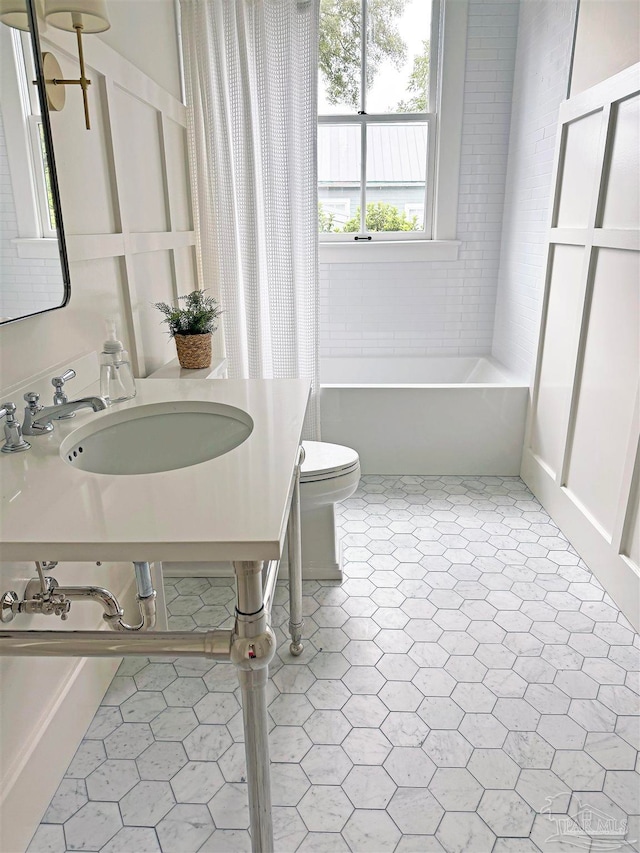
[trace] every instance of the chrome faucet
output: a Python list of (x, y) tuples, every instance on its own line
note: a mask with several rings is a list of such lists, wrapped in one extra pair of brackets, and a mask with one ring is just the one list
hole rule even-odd
[(24, 399), (27, 403), (22, 431), (24, 435), (34, 436), (51, 433), (54, 428), (51, 418), (60, 418), (82, 408), (91, 408), (95, 412), (106, 409), (107, 404), (103, 397), (91, 396), (53, 406), (43, 407), (39, 402), (39, 394), (30, 391), (24, 395)]
[[(70, 368), (60, 376), (54, 377), (51, 381), (55, 391), (53, 398), (53, 405), (59, 407), (68, 402), (68, 398), (63, 389), (65, 382), (75, 377), (77, 373), (71, 368)], [(70, 413), (53, 416), (56, 419), (69, 419), (75, 417), (75, 412), (70, 412)]]
[(10, 402), (6, 402), (1, 405), (0, 410), (0, 418), (5, 417), (6, 420), (4, 428), (5, 438), (5, 443), (0, 449), (3, 453), (12, 453), (24, 451), (29, 449), (31, 445), (23, 439), (21, 426), (17, 421), (15, 417), (16, 407), (14, 403)]

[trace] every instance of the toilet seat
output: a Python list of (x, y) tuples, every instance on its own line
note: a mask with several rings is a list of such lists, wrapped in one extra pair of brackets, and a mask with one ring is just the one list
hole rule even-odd
[(300, 483), (308, 483), (334, 479), (357, 471), (360, 465), (358, 453), (353, 449), (339, 445), (324, 442), (308, 441), (303, 441), (302, 445), (305, 452), (305, 458), (301, 466)]

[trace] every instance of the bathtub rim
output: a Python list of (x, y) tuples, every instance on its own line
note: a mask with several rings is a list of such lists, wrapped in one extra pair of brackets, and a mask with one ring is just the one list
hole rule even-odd
[(435, 388), (444, 389), (485, 389), (498, 388), (502, 389), (509, 388), (529, 388), (529, 383), (524, 380), (519, 381), (470, 383), (382, 383), (320, 383), (320, 389), (348, 389), (352, 390), (361, 389), (431, 389)]
[[(415, 361), (448, 360), (452, 361), (474, 359), (478, 362), (485, 362), (503, 377), (498, 381), (483, 381), (477, 382), (461, 381), (431, 382), (371, 382), (363, 381), (341, 382), (329, 382), (323, 381), (321, 376), (319, 385), (321, 389), (362, 389), (366, 388), (387, 389), (429, 389), (433, 388), (446, 389), (466, 389), (475, 388), (479, 389), (498, 388), (530, 388), (529, 380), (512, 372), (490, 355), (480, 355), (478, 356), (424, 356), (400, 357), (403, 359)], [(354, 356), (359, 362), (369, 360), (373, 363), (375, 361), (393, 362), (394, 357)], [(325, 357), (320, 360), (322, 374), (322, 362), (334, 361), (347, 362), (351, 359), (347, 356), (342, 357)]]

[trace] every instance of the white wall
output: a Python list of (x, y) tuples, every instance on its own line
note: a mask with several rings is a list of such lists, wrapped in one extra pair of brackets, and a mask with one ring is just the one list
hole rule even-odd
[(576, 41), (571, 83), (571, 97), (640, 61), (640, 4), (635, 0), (580, 0), (576, 37)]
[(577, 0), (528, 0), (521, 3), (511, 118), (511, 125), (500, 264), (492, 354), (507, 367), (526, 379), (530, 378), (535, 361), (544, 277), (553, 163), (559, 105), (567, 97)]
[(174, 0), (108, 0), (108, 6), (111, 28), (98, 37), (123, 56), (175, 98), (181, 99), (181, 91), (179, 67), (178, 35), (176, 29)]
[(320, 274), (320, 340), (321, 356), (404, 356), (489, 354), (491, 348), (498, 272), (501, 221), (507, 165), (507, 154), (518, 14), (518, 0), (470, 0), (469, 7), (457, 236), (462, 242), (458, 261), (348, 264), (322, 264)]
[[(193, 231), (186, 162), (185, 111), (178, 99), (180, 84), (175, 46), (176, 34), (168, 22), (171, 0), (143, 4), (151, 16), (160, 14), (161, 26), (132, 29), (129, 25), (128, 0), (110, 2), (113, 24), (107, 40), (89, 36), (83, 40), (89, 70), (92, 131), (85, 131), (79, 91), (69, 90), (65, 110), (51, 116), (71, 270), (71, 301), (67, 308), (0, 327), (0, 389), (17, 394), (16, 386), (39, 374), (45, 381), (84, 353), (100, 349), (104, 336), (104, 317), (117, 317), (122, 339), (127, 342), (142, 376), (175, 355), (150, 303), (192, 290), (196, 286)], [(2, 659), (0, 673), (0, 817), (2, 853), (20, 853), (24, 851), (113, 674), (117, 660), (33, 659)], [(101, 583), (120, 596), (131, 586), (131, 565), (63, 565), (54, 572), (61, 584)], [(98, 628), (102, 622), (99, 607), (76, 605), (66, 625), (53, 617), (17, 618), (13, 628)], [(44, 49), (53, 49), (67, 77), (77, 76), (74, 36), (50, 29), (42, 40)], [(0, 563), (1, 592), (12, 588), (21, 596), (27, 579), (34, 575), (34, 564)], [(131, 4), (132, 20), (140, 20), (140, 3)], [(77, 380), (67, 387), (71, 399), (81, 388)]]

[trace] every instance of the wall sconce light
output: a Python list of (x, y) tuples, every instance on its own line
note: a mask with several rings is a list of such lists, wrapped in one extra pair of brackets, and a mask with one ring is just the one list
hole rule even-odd
[(90, 130), (90, 123), (88, 99), (88, 87), (92, 82), (86, 77), (82, 39), (82, 34), (93, 34), (105, 31), (111, 27), (107, 12), (105, 0), (45, 0), (45, 21), (58, 29), (76, 33), (80, 68), (80, 79), (65, 79), (58, 76), (61, 72), (57, 63), (51, 54), (45, 56), (44, 64), (47, 93), (52, 109), (61, 109), (60, 100), (64, 106), (64, 98), (49, 90), (56, 86), (79, 85), (82, 90), (86, 129)]
[(0, 3), (0, 21), (6, 25), (13, 28), (25, 31), (29, 31), (29, 20), (25, 2), (20, 0), (3, 0)]
[[(53, 54), (46, 52), (42, 54), (43, 71), (49, 110), (58, 111), (64, 107), (65, 99), (65, 88), (54, 85), (54, 80), (62, 77), (62, 72), (58, 63)], [(26, 0), (0, 0), (0, 22), (11, 28), (23, 31), (30, 32), (30, 23)], [(33, 0), (37, 18), (42, 20), (44, 16), (44, 0)]]
[[(106, 31), (110, 26), (105, 0), (44, 0), (44, 11), (42, 5), (43, 0), (35, 0), (36, 9), (39, 17), (44, 16), (46, 22), (59, 29), (76, 33), (80, 68), (80, 79), (65, 79), (53, 53), (43, 53), (43, 68), (49, 109), (56, 111), (62, 110), (65, 103), (65, 85), (79, 85), (82, 90), (86, 129), (90, 130), (90, 121), (88, 101), (88, 87), (92, 82), (86, 77), (82, 39), (82, 32), (92, 34)], [(0, 22), (13, 28), (26, 31), (30, 31), (26, 0), (0, 0)]]
[[(0, 0), (0, 22), (12, 28), (28, 32), (30, 31), (29, 15), (28, 14), (26, 0)], [(43, 17), (43, 0), (36, 0), (35, 4), (36, 12), (39, 17)]]

